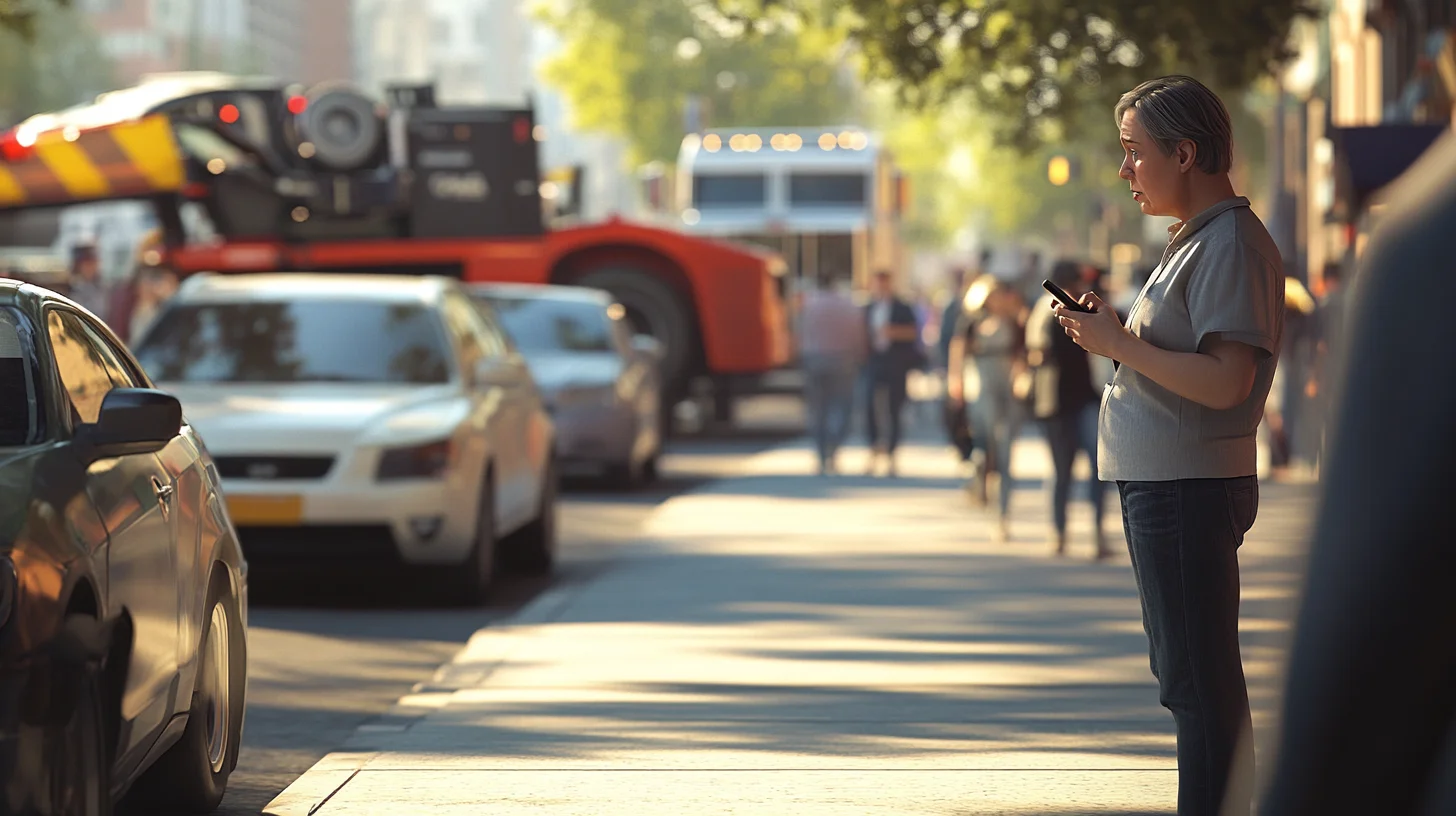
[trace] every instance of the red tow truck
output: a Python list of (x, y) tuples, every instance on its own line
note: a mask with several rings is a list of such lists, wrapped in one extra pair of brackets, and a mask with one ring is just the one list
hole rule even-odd
[(382, 103), (338, 83), (306, 87), (207, 73), (163, 75), (100, 97), (92, 104), (31, 118), (0, 135), (0, 210), (129, 198), (154, 201), (167, 263), (177, 272), (326, 271), (443, 274), (464, 280), (579, 285), (609, 290), (638, 330), (656, 337), (664, 347), (664, 375), (670, 402), (711, 395), (715, 420), (731, 423), (735, 395), (754, 391), (764, 376), (788, 364), (790, 354), (781, 257), (766, 251), (611, 218), (606, 222), (552, 229), (543, 211), (534, 114), (530, 108), (439, 107), (429, 87), (394, 88)]

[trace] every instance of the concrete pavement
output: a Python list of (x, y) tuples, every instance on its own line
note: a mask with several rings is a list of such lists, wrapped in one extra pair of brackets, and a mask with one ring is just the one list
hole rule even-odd
[[(595, 579), (548, 593), (513, 620), (478, 633), (455, 661), (284, 791), (265, 813), (340, 816), (369, 813), (712, 814), (1039, 814), (1172, 812), (1176, 782), (1171, 718), (1158, 705), (1127, 558), (1092, 564), (1087, 504), (1074, 508), (1071, 557), (1052, 559), (1046, 541), (1046, 449), (1030, 438), (1016, 450), (1016, 471), (1024, 482), (1014, 504), (1014, 540), (996, 543), (988, 514), (967, 504), (941, 446), (913, 446), (903, 452), (900, 480), (805, 477), (813, 461), (806, 448), (790, 447), (755, 457), (746, 472), (669, 501), (649, 519), (644, 538)], [(1244, 645), (1258, 729), (1267, 733), (1289, 607), (1301, 567), (1299, 538), (1309, 513), (1310, 488), (1266, 484), (1259, 520), (1244, 547)], [(1111, 493), (1106, 526), (1114, 544), (1121, 538)]]

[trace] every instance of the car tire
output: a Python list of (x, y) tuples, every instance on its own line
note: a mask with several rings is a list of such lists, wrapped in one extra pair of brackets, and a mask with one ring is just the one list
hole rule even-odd
[(447, 568), (447, 582), (452, 588), (452, 594), (462, 606), (480, 606), (488, 600), (494, 579), (495, 557), (497, 546), (496, 521), (496, 491), (493, 471), (487, 470), (483, 479), (478, 503), (474, 537), (470, 554), (462, 565)]
[(198, 655), (198, 671), (187, 723), (181, 738), (141, 776), (129, 799), (154, 810), (187, 813), (206, 813), (216, 809), (223, 799), (230, 774), (237, 764), (245, 707), (246, 655), (240, 608), (224, 575), (216, 574), (208, 591)]
[(514, 570), (529, 575), (545, 575), (551, 572), (556, 563), (558, 544), (557, 505), (559, 480), (554, 464), (548, 463), (544, 472), (540, 503), (536, 517), (528, 524), (502, 542), (502, 552)]
[(64, 622), (56, 644), (54, 667), (56, 672), (49, 689), (50, 704), (42, 739), (41, 762), (43, 790), (32, 791), (31, 810), (21, 800), (19, 812), (39, 812), (80, 816), (108, 816), (113, 812), (111, 797), (113, 750), (109, 744), (102, 649), (95, 649), (104, 626), (89, 615), (70, 615)]

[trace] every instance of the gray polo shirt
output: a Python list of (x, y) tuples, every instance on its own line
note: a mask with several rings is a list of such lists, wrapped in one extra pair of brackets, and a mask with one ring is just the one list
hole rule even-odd
[(1256, 474), (1256, 433), (1272, 381), (1283, 332), (1284, 282), (1280, 252), (1245, 198), (1237, 197), (1220, 203), (1170, 229), (1171, 237), (1161, 262), (1130, 309), (1126, 325), (1133, 334), (1164, 350), (1196, 353), (1204, 340), (1215, 336), (1252, 345), (1260, 351), (1253, 388), (1244, 403), (1228, 410), (1216, 410), (1182, 398), (1122, 364), (1104, 391), (1099, 420), (1098, 471), (1105, 481), (1165, 481), (1196, 478), (1230, 478)]

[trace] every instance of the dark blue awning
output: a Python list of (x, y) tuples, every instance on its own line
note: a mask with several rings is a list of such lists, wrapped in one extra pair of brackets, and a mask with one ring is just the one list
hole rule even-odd
[(1446, 124), (1416, 124), (1400, 123), (1363, 127), (1333, 128), (1332, 139), (1335, 145), (1339, 182), (1339, 198), (1343, 216), (1348, 219), (1358, 213), (1370, 196), (1393, 181), (1408, 169), (1447, 128)]

